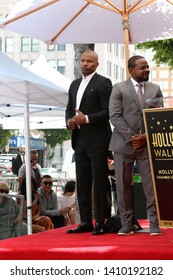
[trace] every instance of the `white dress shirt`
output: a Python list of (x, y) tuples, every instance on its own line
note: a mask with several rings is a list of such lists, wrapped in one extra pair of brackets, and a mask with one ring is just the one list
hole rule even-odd
[[(88, 84), (96, 72), (91, 73), (93, 74), (87, 75), (85, 78), (83, 75), (82, 80), (79, 87), (76, 98), (76, 109), (79, 109), (83, 94)], [(89, 123), (89, 120), (87, 115), (85, 115), (86, 119), (86, 123)]]
[[(140, 84), (131, 77), (131, 80), (134, 86), (136, 92), (137, 94), (138, 88), (138, 84)], [(143, 95), (144, 93), (144, 83), (143, 82), (139, 83), (143, 86), (141, 88)]]

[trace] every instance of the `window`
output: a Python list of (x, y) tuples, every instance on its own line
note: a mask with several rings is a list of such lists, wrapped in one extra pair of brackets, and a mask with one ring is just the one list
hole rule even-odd
[(107, 73), (109, 76), (109, 61), (107, 61)]
[(57, 45), (51, 44), (47, 46), (47, 50), (50, 51), (65, 51), (66, 47), (66, 45), (64, 44), (59, 44)]
[(38, 52), (39, 50), (39, 41), (36, 39), (31, 39), (31, 51), (34, 52)]
[(29, 49), (30, 41), (29, 37), (21, 37), (21, 52), (29, 52)]
[(47, 62), (54, 68), (56, 68), (56, 60), (48, 60)]
[(114, 63), (113, 68), (113, 76), (116, 80), (116, 65)]
[(124, 46), (121, 46), (121, 58), (124, 59), (125, 57), (125, 50)]
[(57, 61), (57, 69), (61, 74), (65, 74), (65, 60), (61, 60), (63, 59)]
[(65, 44), (58, 44), (57, 46), (57, 50), (60, 51), (65, 51)]
[(163, 89), (168, 89), (169, 83), (168, 85), (168, 81), (160, 81), (160, 87)]
[(112, 65), (110, 61), (107, 62), (108, 67), (108, 71), (107, 72), (110, 77), (112, 73)]
[(156, 71), (154, 70), (153, 69), (150, 73), (151, 80), (154, 79), (156, 79)]
[(112, 45), (111, 44), (107, 44), (107, 48), (108, 52), (111, 52), (112, 50)]
[(118, 80), (119, 74), (119, 69), (117, 64), (116, 66), (116, 80)]
[(11, 37), (6, 37), (5, 40), (5, 52), (10, 53), (14, 52), (13, 51), (13, 38)]
[(122, 67), (121, 72), (122, 78), (121, 76), (122, 80), (122, 82), (125, 78), (124, 79), (125, 74), (124, 67), (123, 69)]
[(21, 65), (26, 68), (28, 68), (30, 65), (30, 61), (28, 60), (23, 60), (22, 62), (21, 60)]
[(162, 78), (168, 78), (169, 77), (168, 70), (160, 70), (159, 73), (159, 77)]
[(116, 55), (118, 58), (119, 54), (119, 46), (120, 45), (116, 44)]
[(55, 45), (51, 44), (47, 46), (47, 50), (50, 51), (55, 51)]
[(0, 24), (3, 20), (3, 17), (1, 13), (0, 16)]

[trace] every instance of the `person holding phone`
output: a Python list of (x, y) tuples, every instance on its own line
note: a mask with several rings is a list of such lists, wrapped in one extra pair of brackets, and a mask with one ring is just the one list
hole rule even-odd
[[(31, 165), (31, 176), (35, 178), (38, 183), (39, 184), (40, 184), (41, 178), (41, 167), (38, 163), (38, 151), (36, 150), (32, 150), (30, 151)], [(21, 181), (26, 175), (26, 170), (25, 172), (26, 164), (23, 164), (20, 168), (18, 173), (18, 177), (19, 183), (19, 185)]]

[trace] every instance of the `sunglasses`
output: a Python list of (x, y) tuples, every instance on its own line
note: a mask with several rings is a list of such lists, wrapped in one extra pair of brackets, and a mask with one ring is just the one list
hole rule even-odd
[(49, 185), (52, 186), (53, 182), (43, 181), (45, 182), (41, 182), (45, 185)]
[(4, 193), (8, 194), (10, 192), (3, 190), (0, 189), (0, 193)]

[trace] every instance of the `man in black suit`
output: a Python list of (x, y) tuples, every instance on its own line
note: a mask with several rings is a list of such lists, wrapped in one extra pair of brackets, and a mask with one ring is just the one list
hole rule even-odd
[[(72, 82), (69, 91), (69, 98), (66, 110), (66, 121), (68, 129), (72, 130), (72, 147), (75, 151), (76, 170), (77, 190), (77, 196), (81, 222), (78, 227), (67, 231), (69, 233), (92, 232), (93, 235), (102, 234), (104, 233), (104, 224), (107, 193), (108, 176), (107, 175), (107, 167), (108, 147), (111, 134), (111, 129), (109, 121), (109, 115), (108, 108), (109, 100), (112, 88), (112, 84), (109, 79), (96, 73), (96, 70), (99, 64), (98, 61), (98, 54), (91, 50), (87, 50), (82, 54), (80, 62), (82, 77)], [(92, 222), (92, 188), (93, 186), (95, 219), (96, 221), (94, 228)]]
[(25, 146), (23, 145), (22, 144), (19, 148), (19, 152), (15, 158), (12, 158), (12, 170), (13, 174), (17, 175), (18, 177), (18, 172), (20, 168), (25, 162)]

